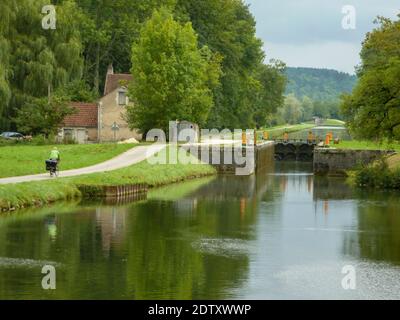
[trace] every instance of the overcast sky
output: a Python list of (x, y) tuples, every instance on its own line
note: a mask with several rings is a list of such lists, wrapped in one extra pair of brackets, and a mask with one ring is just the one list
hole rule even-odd
[[(360, 62), (359, 54), (362, 42), (366, 33), (374, 28), (373, 22), (377, 15), (393, 18), (400, 12), (400, 0), (244, 0), (250, 4), (250, 9), (256, 18), (257, 24), (257, 34), (264, 42), (264, 47), (268, 60), (272, 58), (282, 59), (289, 66), (327, 68), (354, 73), (354, 66)], [(346, 5), (352, 5), (356, 10), (356, 29), (346, 30), (342, 28), (342, 22), (344, 15), (341, 8)]]

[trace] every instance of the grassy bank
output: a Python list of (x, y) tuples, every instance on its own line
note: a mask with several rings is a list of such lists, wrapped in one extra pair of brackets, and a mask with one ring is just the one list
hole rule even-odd
[[(6, 146), (0, 147), (0, 178), (15, 176), (44, 173), (45, 172), (44, 161), (48, 158), (53, 146), (42, 146), (14, 145), (16, 146)], [(90, 144), (86, 145), (56, 145), (61, 153), (62, 161), (60, 167), (61, 170), (75, 169), (97, 164), (112, 158), (126, 151), (134, 146), (130, 144)]]
[(388, 163), (384, 161), (379, 162), (374, 164), (354, 171), (349, 174), (349, 180), (350, 184), (359, 187), (365, 188), (386, 189), (400, 189), (400, 166), (397, 165), (391, 168), (389, 167)]
[(350, 141), (341, 141), (338, 146), (337, 144), (333, 147), (343, 149), (364, 150), (394, 150), (398, 152), (400, 152), (400, 143), (397, 142), (389, 143), (388, 142), (380, 143), (368, 141), (362, 141), (352, 140)]
[[(333, 126), (344, 127), (346, 123), (344, 121), (336, 119), (326, 119), (322, 121), (320, 125), (323, 126)], [(305, 123), (309, 124), (313, 124), (316, 122), (314, 121), (308, 121)]]
[(321, 125), (324, 126), (337, 126), (341, 127), (345, 126), (346, 123), (343, 121), (336, 119), (327, 119), (323, 121)]
[(268, 132), (271, 139), (273, 139), (282, 138), (285, 132), (290, 133), (311, 129), (315, 127), (315, 124), (307, 123), (301, 123), (303, 124), (291, 125), (285, 125), (268, 128), (266, 128), (262, 131), (259, 132), (267, 131)]
[(82, 184), (93, 185), (120, 185), (142, 183), (146, 183), (150, 188), (176, 182), (182, 181), (188, 179), (212, 175), (216, 173), (215, 169), (211, 166), (202, 164), (201, 165), (191, 164), (187, 165), (179, 164), (170, 164), (164, 165), (160, 164), (152, 165), (145, 161), (138, 164), (125, 168), (105, 173), (99, 173), (70, 178), (61, 178), (53, 180), (38, 182), (32, 182), (9, 185), (0, 185), (0, 209), (4, 210), (15, 209), (32, 206), (37, 206), (57, 201), (73, 199), (81, 196), (77, 186)]

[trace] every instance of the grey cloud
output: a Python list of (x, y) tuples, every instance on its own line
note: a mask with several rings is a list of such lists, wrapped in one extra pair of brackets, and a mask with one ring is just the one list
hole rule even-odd
[[(246, 0), (250, 5), (251, 10), (257, 19), (257, 28), (258, 36), (265, 41), (271, 41), (275, 43), (310, 43), (324, 41), (339, 41), (350, 42), (359, 41), (363, 39), (366, 32), (373, 28), (373, 21), (377, 15), (381, 15), (391, 17), (395, 17), (396, 13), (400, 13), (400, 4), (398, 0), (284, 0)], [(342, 30), (341, 22), (343, 17), (342, 8), (345, 5), (352, 5), (356, 8), (357, 16), (357, 30)]]
[[(379, 15), (395, 19), (400, 12), (400, 5), (399, 0), (244, 0), (250, 5), (250, 9), (257, 21), (257, 35), (264, 41), (267, 58), (277, 58), (285, 61), (288, 65), (293, 66), (332, 68), (352, 73), (354, 72), (354, 66), (359, 63), (359, 50), (366, 33), (374, 28), (373, 20)], [(341, 25), (343, 17), (342, 8), (346, 5), (353, 5), (356, 10), (357, 25), (355, 30), (344, 30)]]

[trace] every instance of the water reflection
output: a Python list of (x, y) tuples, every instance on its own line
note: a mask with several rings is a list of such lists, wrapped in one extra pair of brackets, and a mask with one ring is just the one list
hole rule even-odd
[[(154, 190), (149, 193), (147, 200), (128, 204), (63, 204), (53, 207), (2, 217), (0, 221), (0, 298), (105, 299), (214, 299), (237, 298), (399, 298), (400, 231), (399, 200), (396, 194), (356, 191), (346, 185), (342, 179), (313, 177), (311, 164), (282, 162), (258, 172), (257, 176), (247, 177), (225, 176), (195, 180)], [(41, 267), (45, 264), (57, 264), (57, 290), (50, 292), (41, 289)], [(341, 288), (342, 267), (347, 264), (355, 265), (359, 282), (356, 291), (346, 291)]]

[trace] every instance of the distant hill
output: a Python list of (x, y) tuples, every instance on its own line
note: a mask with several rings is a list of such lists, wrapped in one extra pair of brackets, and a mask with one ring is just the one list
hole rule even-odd
[(343, 92), (351, 92), (357, 80), (356, 76), (334, 70), (310, 68), (298, 68), (288, 67), (286, 72), (288, 79), (286, 94), (293, 94), (300, 99), (304, 96), (309, 96), (312, 100), (321, 101), (330, 101), (337, 100)]

